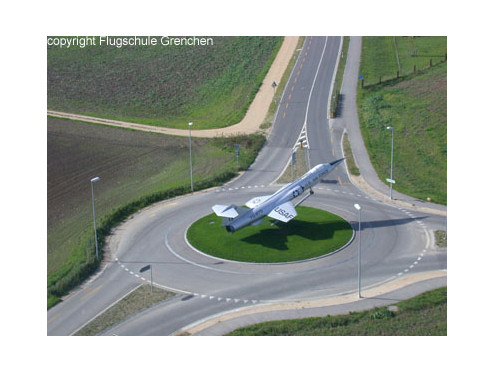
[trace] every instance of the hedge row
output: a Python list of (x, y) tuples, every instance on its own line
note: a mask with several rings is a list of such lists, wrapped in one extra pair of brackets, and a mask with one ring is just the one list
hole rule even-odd
[[(94, 247), (94, 238), (92, 238), (92, 232), (88, 232), (84, 237), (76, 251), (84, 254), (85, 252), (90, 253), (84, 261), (80, 258), (74, 257), (72, 262), (61, 268), (55, 275), (48, 277), (48, 299), (51, 299), (49, 307), (56, 303), (54, 300), (68, 293), (71, 289), (80, 284), (99, 268), (102, 256), (101, 254), (98, 261), (93, 250), (88, 250), (88, 247)], [(184, 185), (144, 196), (118, 208), (109, 215), (105, 216), (102, 222), (98, 224), (97, 228), (98, 238), (98, 245), (100, 252), (104, 250), (106, 239), (111, 233), (112, 229), (117, 226), (134, 213), (156, 202), (187, 194), (190, 190), (189, 185)], [(231, 171), (226, 171), (218, 175), (195, 183), (195, 190), (201, 190), (216, 186), (222, 185), (227, 181), (235, 177), (238, 173)]]

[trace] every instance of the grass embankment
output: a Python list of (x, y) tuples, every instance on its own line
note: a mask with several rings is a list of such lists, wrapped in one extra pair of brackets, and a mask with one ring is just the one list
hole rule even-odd
[(81, 329), (74, 335), (79, 336), (94, 336), (100, 334), (112, 326), (125, 320), (135, 314), (153, 306), (167, 299), (176, 295), (176, 294), (154, 286), (151, 292), (151, 285), (141, 285), (118, 302), (93, 320)]
[(196, 129), (224, 127), (238, 122), (242, 119), (255, 96), (283, 41), (282, 37), (213, 37), (214, 45), (202, 46), (128, 46), (120, 48), (105, 46), (93, 46), (64, 48), (48, 47), (47, 59), (48, 75), (48, 91), (47, 100), (49, 109), (133, 122), (177, 128), (186, 128), (189, 121), (194, 121)]
[(364, 37), (361, 60), (360, 73), (364, 79), (364, 88), (359, 87), (357, 101), (361, 130), (372, 163), (379, 177), (383, 181), (390, 177), (391, 131), (386, 129), (387, 125), (394, 127), (394, 158), (393, 177), (396, 181), (394, 189), (422, 200), (430, 198), (432, 202), (447, 204), (447, 88), (446, 37)]
[(238, 329), (227, 335), (240, 336), (285, 336), (399, 336), (447, 336), (447, 288), (445, 287), (424, 293), (414, 298), (396, 304), (397, 310), (392, 310), (386, 306), (360, 312), (354, 312), (344, 315), (308, 318), (304, 319), (276, 321), (261, 323)]
[(346, 132), (343, 135), (343, 150), (346, 161), (347, 168), (350, 174), (355, 176), (359, 176), (360, 174), (359, 168), (357, 166), (355, 162), (350, 143)]
[(342, 51), (339, 57), (339, 63), (336, 75), (331, 98), (330, 105), (330, 117), (334, 118), (340, 115), (341, 95), (340, 93), (343, 81), (343, 77), (345, 70), (345, 66), (347, 58), (348, 50), (351, 37), (347, 36), (342, 38)]
[[(190, 192), (189, 155), (189, 139), (126, 130), (48, 118), (48, 194), (47, 198), (48, 220), (47, 272), (48, 276), (48, 307), (57, 302), (59, 297), (86, 278), (99, 265), (96, 260), (92, 219), (90, 179), (98, 175), (102, 180), (94, 185), (95, 203), (98, 228), (99, 248), (103, 246), (105, 237), (113, 227), (134, 212), (154, 202)], [(195, 190), (222, 184), (237, 174), (234, 144), (241, 144), (240, 168), (245, 169), (251, 164), (266, 139), (261, 135), (210, 139), (192, 139), (194, 184)]]
[(296, 163), (292, 164), (292, 157), (290, 160), (288, 165), (285, 170), (285, 171), (277, 181), (277, 183), (283, 184), (292, 182), (303, 175), (309, 171), (307, 163), (307, 148), (296, 148), (295, 155), (295, 162)]
[(215, 257), (238, 261), (264, 263), (288, 262), (302, 260), (321, 256), (333, 252), (348, 243), (352, 236), (352, 229), (349, 223), (338, 216), (325, 211), (303, 206), (298, 206), (297, 211), (298, 215), (288, 223), (277, 222), (274, 226), (275, 219), (265, 217), (262, 223), (257, 226), (248, 226), (234, 233), (228, 233), (222, 225), (222, 219), (214, 214), (201, 218), (190, 227), (187, 233), (188, 240), (195, 248)]

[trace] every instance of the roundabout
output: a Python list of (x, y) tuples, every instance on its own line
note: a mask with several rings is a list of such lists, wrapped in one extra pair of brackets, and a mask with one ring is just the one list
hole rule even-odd
[[(424, 265), (423, 257), (429, 244), (425, 234), (423, 218), (373, 200), (368, 197), (341, 188), (319, 187), (312, 198), (298, 208), (298, 213), (306, 209), (322, 211), (324, 216), (333, 215), (329, 211), (338, 212), (341, 224), (349, 226), (347, 238), (341, 240), (334, 251), (327, 250), (323, 255), (314, 254), (311, 260), (287, 260), (251, 262), (221, 258), (192, 248), (193, 242), (188, 242), (188, 230), (198, 221), (204, 220), (208, 226), (212, 204), (227, 199), (235, 204), (260, 194), (260, 189), (267, 193), (277, 188), (273, 187), (254, 187), (229, 191), (223, 189), (191, 195), (160, 203), (137, 214), (122, 226), (121, 234), (115, 236), (117, 249), (115, 259), (121, 268), (131, 276), (149, 282), (149, 277), (139, 274), (139, 269), (148, 264), (153, 265), (153, 281), (157, 285), (182, 294), (191, 295), (202, 299), (226, 302), (237, 299), (251, 303), (310, 299), (352, 292), (356, 290), (357, 262), (357, 218), (352, 204), (358, 200), (363, 209), (362, 233), (362, 258), (363, 288), (388, 281), (403, 275), (420, 265)], [(320, 237), (325, 241), (334, 236), (327, 227), (320, 225)], [(278, 253), (291, 250), (278, 250), (272, 247), (264, 250)], [(228, 235), (218, 222), (217, 230)], [(280, 227), (271, 227), (268, 219), (266, 229), (280, 229)], [(229, 235), (234, 238), (245, 229)], [(215, 233), (215, 243), (221, 241)], [(314, 238), (308, 242), (317, 242)]]
[(196, 250), (214, 258), (240, 262), (257, 263), (284, 263), (308, 260), (328, 255), (343, 248), (352, 240), (353, 230), (350, 224), (342, 218), (327, 211), (304, 206), (297, 207), (298, 217), (287, 223), (278, 222), (270, 218), (264, 218), (262, 224), (255, 226), (249, 226), (240, 231), (233, 233), (227, 233), (222, 224), (222, 219), (214, 214), (210, 214), (194, 222), (189, 228), (186, 236), (190, 245)]

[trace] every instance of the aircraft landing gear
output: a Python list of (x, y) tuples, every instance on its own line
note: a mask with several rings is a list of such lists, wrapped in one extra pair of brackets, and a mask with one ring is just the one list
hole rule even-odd
[(296, 207), (306, 200), (308, 198), (314, 194), (314, 192), (310, 187), (310, 192), (299, 201), (296, 203), (294, 207)]

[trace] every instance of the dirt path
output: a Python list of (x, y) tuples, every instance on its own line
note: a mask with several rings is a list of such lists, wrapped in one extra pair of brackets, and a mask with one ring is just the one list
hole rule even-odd
[[(191, 133), (193, 137), (209, 137), (226, 136), (236, 134), (251, 134), (258, 131), (265, 118), (274, 95), (274, 90), (271, 85), (273, 81), (279, 83), (296, 48), (299, 37), (292, 36), (290, 37), (285, 37), (281, 47), (259, 90), (242, 121), (234, 125), (225, 128), (202, 130), (192, 130)], [(189, 136), (189, 130), (174, 129), (120, 121), (49, 110), (46, 112), (50, 116), (87, 122), (114, 126), (133, 129), (142, 131), (159, 133), (178, 136)]]

